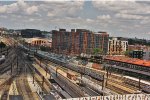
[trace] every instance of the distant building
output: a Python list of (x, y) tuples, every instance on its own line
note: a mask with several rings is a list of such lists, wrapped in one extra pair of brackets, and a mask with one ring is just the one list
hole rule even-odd
[(121, 38), (114, 38), (114, 37), (111, 39), (109, 39), (108, 48), (108, 54), (111, 55), (123, 55), (126, 50), (127, 52), (128, 48), (128, 41)]
[(25, 42), (32, 45), (33, 46), (40, 46), (51, 47), (52, 43), (52, 41), (44, 38), (29, 38), (25, 39)]
[(144, 52), (141, 50), (134, 50), (129, 53), (130, 57), (135, 58), (142, 59), (143, 57)]
[(54, 52), (66, 54), (78, 55), (82, 53), (87, 54), (92, 54), (93, 52), (93, 48), (99, 48), (103, 50), (105, 54), (107, 52), (108, 48), (108, 41), (109, 35), (105, 32), (101, 32), (95, 33), (91, 31), (84, 29), (71, 29), (71, 32), (69, 32), (64, 29), (60, 29), (59, 31), (55, 30), (52, 31), (52, 47)]
[(2, 34), (3, 30), (0, 28), (0, 37)]
[(6, 29), (7, 28), (0, 28), (0, 36), (4, 34)]
[(32, 29), (23, 29), (25, 30), (21, 30), (21, 36), (24, 38), (28, 38), (39, 37), (43, 37), (42, 32), (40, 30)]
[(128, 49), (129, 51), (136, 50), (141, 50), (145, 51), (150, 50), (150, 47), (145, 45), (141, 45), (135, 44), (137, 45), (128, 45)]
[(143, 51), (143, 60), (150, 60), (150, 51)]

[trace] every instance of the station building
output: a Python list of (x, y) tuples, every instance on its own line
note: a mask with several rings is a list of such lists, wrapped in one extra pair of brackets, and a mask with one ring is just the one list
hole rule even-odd
[(150, 78), (150, 61), (143, 60), (135, 58), (131, 58), (123, 56), (108, 56), (103, 59), (107, 62), (105, 63), (111, 66), (108, 67), (110, 67), (112, 71), (117, 71), (121, 73), (122, 73), (136, 77), (142, 77), (147, 79)]

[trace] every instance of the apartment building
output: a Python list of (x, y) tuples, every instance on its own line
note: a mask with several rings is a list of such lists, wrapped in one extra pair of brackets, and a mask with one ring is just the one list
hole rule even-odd
[(108, 46), (108, 41), (109, 35), (105, 32), (101, 32), (95, 33), (91, 31), (84, 29), (71, 29), (71, 32), (69, 32), (64, 29), (60, 29), (59, 31), (53, 30), (52, 33), (52, 47), (54, 52), (59, 53), (75, 55), (78, 55), (82, 53), (88, 54), (92, 54), (93, 52), (93, 48), (99, 48), (103, 50), (105, 54), (106, 52), (107, 54)]
[(109, 34), (108, 34), (105, 32), (97, 32), (99, 33), (94, 33), (94, 48), (99, 48), (104, 52), (102, 53), (107, 54), (108, 50), (108, 46)]
[(125, 40), (121, 38), (117, 38), (113, 37), (114, 38), (109, 39), (108, 50), (108, 54), (111, 55), (120, 55), (124, 54), (124, 52), (128, 50), (128, 41)]

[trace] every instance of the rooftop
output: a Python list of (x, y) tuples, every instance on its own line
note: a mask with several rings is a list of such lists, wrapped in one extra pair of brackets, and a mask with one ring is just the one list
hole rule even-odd
[[(48, 41), (48, 39), (44, 38), (37, 37), (35, 38), (25, 38), (25, 41), (29, 43), (31, 43), (33, 41), (39, 40)], [(51, 41), (50, 39), (49, 41)]]
[(143, 66), (150, 67), (150, 61), (146, 60), (143, 60), (135, 58), (131, 58), (124, 56), (107, 56), (105, 59), (116, 61), (128, 63), (132, 64), (137, 65)]

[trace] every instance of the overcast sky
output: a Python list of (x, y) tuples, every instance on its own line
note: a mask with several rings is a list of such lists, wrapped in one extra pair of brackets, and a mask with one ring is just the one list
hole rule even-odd
[(107, 1), (105, 0), (101, 1), (95, 0), (97, 1), (77, 1), (73, 0), (69, 1), (36, 1), (25, 1), (21, 0), (17, 1), (13, 1), (9, 0), (10, 1), (0, 1), (0, 27), (13, 28), (13, 29), (32, 28), (50, 31), (54, 29), (65, 28), (69, 30), (73, 28), (85, 28), (91, 30), (95, 32), (100, 31), (105, 31), (109, 33), (112, 37), (113, 36), (134, 37), (150, 39), (150, 2), (148, 1), (143, 2), (141, 1), (135, 1), (131, 0), (123, 1), (113, 0)]

